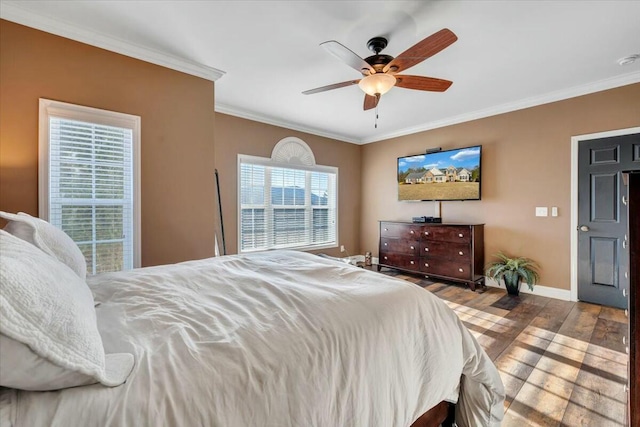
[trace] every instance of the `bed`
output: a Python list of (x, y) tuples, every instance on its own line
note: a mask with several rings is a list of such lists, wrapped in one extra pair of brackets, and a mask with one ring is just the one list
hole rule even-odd
[(132, 354), (134, 363), (123, 384), (111, 388), (100, 383), (49, 391), (28, 391), (5, 388), (0, 391), (1, 424), (15, 426), (286, 426), (416, 426), (444, 408), (445, 402), (455, 403), (456, 423), (461, 427), (499, 427), (503, 414), (504, 389), (495, 366), (452, 310), (429, 292), (413, 284), (339, 262), (298, 251), (275, 251), (241, 255), (235, 255), (93, 276), (85, 279), (94, 299), (96, 324), (106, 353)]

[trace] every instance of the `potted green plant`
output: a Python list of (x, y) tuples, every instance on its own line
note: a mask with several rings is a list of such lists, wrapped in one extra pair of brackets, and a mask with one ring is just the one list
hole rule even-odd
[(520, 284), (523, 279), (526, 282), (530, 290), (533, 290), (534, 286), (539, 279), (538, 265), (533, 261), (524, 257), (510, 257), (501, 252), (494, 256), (498, 259), (486, 265), (486, 276), (500, 282), (501, 278), (504, 282), (509, 295), (519, 295)]

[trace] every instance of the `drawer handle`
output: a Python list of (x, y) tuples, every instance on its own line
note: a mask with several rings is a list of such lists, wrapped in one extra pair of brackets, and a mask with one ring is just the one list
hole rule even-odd
[(387, 260), (388, 258), (389, 257), (385, 256), (384, 259)]
[(410, 260), (410, 264), (413, 265), (414, 263), (413, 259), (411, 262)]
[(626, 317), (628, 317), (628, 309), (626, 309), (624, 310), (625, 316)]
[(623, 341), (623, 345), (626, 345), (626, 336), (623, 336), (622, 343)]
[(388, 231), (388, 228), (384, 228), (384, 231)]
[(410, 249), (413, 250), (416, 248), (414, 246), (410, 246)]
[(427, 247), (425, 247), (425, 251), (428, 252), (429, 252), (429, 248)]
[(427, 263), (423, 264), (426, 266), (424, 267), (429, 267), (429, 264)]
[(410, 234), (414, 234), (414, 231), (412, 230), (411, 229)]
[(424, 234), (428, 236), (430, 233), (427, 231), (426, 230)]
[(388, 246), (388, 243), (385, 242), (384, 245), (387, 246)]
[(626, 289), (623, 289), (622, 291), (623, 297), (626, 297), (627, 296)]
[(461, 238), (462, 238), (465, 236), (461, 233), (460, 233), (457, 235)]
[(461, 251), (459, 251), (459, 255), (461, 255), (461, 256), (465, 254)]
[(629, 347), (627, 347), (629, 346), (625, 347), (625, 350), (626, 354), (629, 354)]
[(461, 268), (458, 269), (459, 272), (463, 272), (463, 269)]

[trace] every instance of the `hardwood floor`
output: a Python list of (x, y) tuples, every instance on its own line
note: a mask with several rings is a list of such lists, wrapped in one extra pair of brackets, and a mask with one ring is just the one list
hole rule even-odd
[(463, 286), (433, 282), (420, 277), (399, 274), (383, 268), (383, 273), (414, 282), (441, 298), (454, 310), (480, 343), (499, 369), (506, 391), (504, 427), (545, 426), (580, 426), (613, 427), (626, 425), (626, 403), (627, 357), (622, 339), (627, 329), (627, 321), (623, 310), (579, 302), (562, 301), (529, 294), (522, 294), (515, 299), (506, 295), (505, 289), (488, 288), (483, 292), (473, 292)]

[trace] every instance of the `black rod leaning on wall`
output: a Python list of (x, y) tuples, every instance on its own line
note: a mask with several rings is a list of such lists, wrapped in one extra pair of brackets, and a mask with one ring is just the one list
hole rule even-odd
[(219, 212), (219, 216), (221, 232), (222, 240), (223, 255), (226, 255), (226, 246), (224, 229), (223, 218), (223, 214), (221, 200), (220, 190), (219, 177), (217, 169), (215, 169), (216, 186), (218, 202)]

